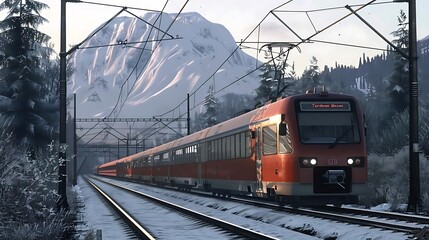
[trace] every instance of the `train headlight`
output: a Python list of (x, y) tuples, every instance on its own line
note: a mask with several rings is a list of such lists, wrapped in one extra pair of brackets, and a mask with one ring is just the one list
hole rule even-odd
[(362, 167), (366, 164), (364, 163), (365, 161), (365, 157), (348, 157), (347, 160), (347, 164), (354, 167)]
[(309, 162), (309, 160), (308, 159), (304, 159), (303, 158), (302, 163), (304, 166), (308, 166)]
[(299, 159), (299, 163), (300, 167), (309, 168), (307, 167), (312, 167), (316, 165), (317, 165), (317, 158), (315, 157), (300, 157)]

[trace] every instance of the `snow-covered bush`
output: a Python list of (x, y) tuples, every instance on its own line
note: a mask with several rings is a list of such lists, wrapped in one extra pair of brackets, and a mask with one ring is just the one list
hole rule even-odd
[(401, 113), (394, 115), (391, 121), (388, 122), (384, 129), (379, 130), (379, 133), (373, 136), (369, 141), (373, 147), (371, 150), (375, 153), (380, 154), (392, 155), (395, 154), (408, 144), (408, 136), (409, 132), (408, 121), (408, 113), (409, 112), (405, 111)]
[(54, 145), (50, 145), (45, 153), (33, 152), (30, 154), (23, 150), (10, 147), (10, 137), (0, 137), (0, 239), (59, 239), (64, 237), (65, 232), (72, 232), (72, 224), (69, 223), (74, 218), (68, 213), (57, 211), (56, 205), (58, 198), (57, 190), (58, 182), (58, 154), (56, 153)]
[[(408, 203), (409, 187), (409, 153), (408, 149), (409, 135), (409, 121), (408, 110), (394, 115), (391, 121), (386, 125), (384, 129), (379, 129), (379, 134), (372, 135), (368, 141), (370, 148), (371, 153), (368, 157), (369, 179), (370, 194), (362, 199), (367, 206), (383, 203), (392, 203), (392, 208), (396, 208), (399, 203)], [(420, 119), (419, 124), (419, 140), (423, 154), (420, 155), (420, 173), (421, 199), (424, 207), (429, 208), (429, 177), (426, 173), (429, 171), (429, 110), (421, 106), (419, 114)]]
[(428, 212), (429, 210), (429, 174), (427, 174), (429, 171), (429, 159), (427, 155), (425, 159), (421, 158), (420, 159), (420, 181), (421, 193), (421, 197), (423, 208), (425, 208)]
[[(404, 147), (395, 154), (391, 156), (372, 154), (368, 155), (368, 176), (369, 194), (361, 199), (363, 203), (368, 206), (373, 206), (385, 203), (390, 203), (392, 207), (392, 210), (397, 210), (400, 205), (408, 202), (409, 190), (409, 154), (408, 147)], [(420, 155), (420, 171), (421, 193), (423, 206), (427, 208), (429, 207), (429, 189), (426, 187), (429, 186), (429, 176), (425, 173), (429, 172), (429, 160), (422, 155)]]
[[(382, 129), (380, 128), (376, 134), (369, 135), (367, 140), (369, 144), (369, 150), (374, 153), (380, 154), (391, 155), (398, 153), (403, 147), (408, 146), (409, 140), (409, 115), (408, 111), (404, 111), (401, 113), (396, 113), (390, 121), (386, 122)], [(429, 109), (421, 107), (419, 113), (419, 140), (421, 149), (425, 155), (429, 156)], [(371, 122), (366, 124), (372, 124)]]

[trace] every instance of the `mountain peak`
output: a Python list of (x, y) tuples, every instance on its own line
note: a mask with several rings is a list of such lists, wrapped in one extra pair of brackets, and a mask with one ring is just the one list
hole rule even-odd
[[(120, 115), (127, 117), (151, 117), (165, 112), (175, 107), (186, 98), (187, 93), (192, 93), (199, 88), (197, 93), (194, 97), (194, 104), (198, 104), (206, 96), (209, 85), (214, 85), (216, 90), (221, 89), (253, 70), (256, 60), (237, 48), (235, 41), (226, 28), (219, 24), (215, 24), (208, 21), (197, 12), (181, 13), (166, 35), (165, 31), (177, 14), (163, 14), (160, 18), (158, 13), (147, 13), (142, 18), (150, 24), (133, 17), (119, 17), (115, 19), (99, 31), (72, 56), (71, 62), (75, 72), (70, 79), (69, 91), (77, 93), (78, 110), (78, 117), (106, 117), (115, 108), (114, 116)], [(249, 94), (258, 86), (258, 77), (255, 73), (247, 76), (221, 93), (225, 94), (231, 92)], [(200, 87), (204, 82), (208, 82), (204, 86)], [(234, 52), (227, 62), (225, 61)]]

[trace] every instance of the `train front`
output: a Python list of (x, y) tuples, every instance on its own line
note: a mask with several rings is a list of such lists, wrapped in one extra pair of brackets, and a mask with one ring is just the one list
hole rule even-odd
[(364, 118), (357, 101), (354, 97), (338, 94), (319, 93), (321, 94), (309, 94), (297, 98), (292, 102), (295, 112), (294, 121), (296, 121), (295, 128), (294, 150), (295, 168), (297, 172), (296, 179), (298, 183), (288, 190), (290, 195), (297, 196), (291, 200), (301, 205), (308, 204), (332, 204), (336, 205), (358, 203), (358, 196), (366, 194), (367, 190), (367, 155), (365, 143)]

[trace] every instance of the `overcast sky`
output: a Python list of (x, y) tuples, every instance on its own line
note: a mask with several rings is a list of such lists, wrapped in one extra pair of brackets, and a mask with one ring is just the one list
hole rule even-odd
[[(343, 6), (350, 5), (355, 9), (359, 8), (354, 4), (365, 4), (371, 0), (295, 0), (290, 1), (270, 0), (189, 0), (182, 12), (197, 12), (211, 22), (222, 24), (230, 31), (238, 43), (242, 39), (249, 41), (257, 41), (259, 31), (259, 40), (267, 42), (274, 42), (281, 41), (294, 42), (298, 40), (297, 34), (302, 38), (307, 38), (344, 16), (351, 12)], [(296, 62), (299, 75), (308, 64), (312, 56), (318, 58), (321, 69), (324, 65), (334, 66), (335, 62), (347, 65), (357, 65), (360, 57), (364, 51), (369, 57), (381, 53), (381, 51), (347, 47), (315, 42), (301, 45), (301, 53), (295, 50), (289, 57), (289, 62)], [(76, 44), (84, 40), (88, 34), (110, 18), (122, 8), (96, 5), (88, 2), (77, 3), (67, 2), (67, 45)], [(341, 22), (317, 35), (312, 39), (325, 41), (356, 45), (361, 45), (385, 49), (387, 44), (355, 16), (350, 16)], [(390, 1), (376, 0), (375, 4), (361, 10), (357, 13), (371, 24), (387, 38), (393, 40), (391, 32), (397, 29), (397, 17), (401, 9), (408, 13), (408, 3), (394, 3)], [(44, 0), (50, 6), (50, 10), (44, 10), (41, 14), (50, 21), (39, 29), (51, 36), (57, 52), (59, 51), (60, 15), (60, 0)], [(153, 10), (161, 10), (167, 1), (157, 0), (129, 0), (125, 1), (113, 0), (105, 0), (101, 3), (129, 7), (131, 12), (140, 16), (148, 11), (130, 9), (137, 8)], [(421, 39), (429, 35), (429, 0), (417, 0), (417, 38)], [(170, 0), (167, 4), (165, 11), (169, 13), (177, 13), (184, 5), (187, 0)], [(342, 7), (338, 9), (322, 11), (311, 11), (319, 8)], [(275, 15), (268, 12), (280, 6)], [(310, 12), (279, 12), (284, 10), (293, 11), (308, 11)], [(256, 50), (248, 53), (256, 56)], [(295, 33), (289, 30), (283, 23), (290, 27)], [(252, 32), (261, 22), (261, 27)], [(256, 47), (256, 45), (244, 44), (246, 46)]]

